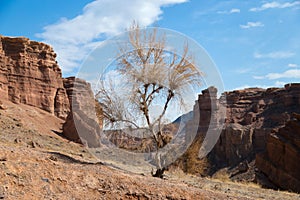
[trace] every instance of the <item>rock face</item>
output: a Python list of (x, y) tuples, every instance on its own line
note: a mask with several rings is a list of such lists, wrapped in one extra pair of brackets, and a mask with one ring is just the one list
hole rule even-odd
[(292, 112), (300, 112), (300, 84), (286, 84), (284, 88), (279, 88), (261, 89), (255, 88), (229, 92), (222, 95), (227, 98), (226, 107), (227, 113), (226, 124), (215, 147), (211, 153), (211, 157), (217, 165), (233, 166), (246, 159), (254, 159), (256, 154), (257, 153), (266, 150), (266, 139), (273, 129), (283, 125), (290, 119)]
[(83, 80), (73, 77), (68, 78), (64, 79), (64, 87), (66, 88), (70, 103), (71, 107), (71, 111), (68, 116), (63, 126), (63, 135), (68, 139), (80, 143), (87, 145), (89, 147), (100, 147), (100, 133), (102, 126), (102, 109), (97, 111), (101, 113), (97, 113), (95, 108), (97, 104), (94, 97), (90, 84)]
[[(290, 128), (292, 123), (295, 129), (299, 131), (294, 122), (288, 122), (291, 118), (293, 112), (300, 113), (300, 83), (288, 84), (283, 88), (271, 88), (267, 89), (251, 88), (229, 92), (225, 92), (218, 100), (215, 88), (209, 88), (202, 91), (197, 100), (193, 111), (194, 115), (200, 112), (200, 121), (191, 120), (191, 125), (199, 124), (197, 136), (184, 157), (180, 159), (183, 165), (190, 164), (182, 170), (193, 172), (204, 175), (212, 174), (217, 170), (224, 167), (238, 167), (242, 163), (253, 163), (257, 159), (262, 170), (278, 187), (287, 188), (293, 188), (285, 185), (285, 179), (289, 176), (300, 177), (295, 171), (299, 171), (299, 149), (292, 147), (299, 143), (297, 134), (283, 134), (284, 130), (280, 129), (279, 134), (271, 134), (274, 128), (279, 128), (287, 124)], [(225, 111), (220, 109), (225, 107), (226, 113), (225, 122), (221, 134), (212, 150), (206, 158), (205, 164), (201, 159), (194, 159), (191, 164), (191, 158), (198, 157), (201, 153), (201, 149), (205, 145), (204, 138), (208, 136), (214, 138), (217, 131), (220, 131), (218, 122), (224, 120), (219, 115)], [(253, 175), (249, 176), (251, 180), (255, 180), (254, 171), (255, 165), (254, 163)], [(263, 156), (255, 156), (265, 151), (269, 152)], [(288, 175), (279, 175), (290, 172)], [(202, 168), (207, 168), (209, 164), (208, 170)], [(198, 170), (189, 170), (194, 168)], [(297, 183), (294, 180), (293, 184)]]
[(22, 103), (37, 107), (53, 114), (60, 118), (65, 119), (69, 112), (69, 102), (63, 85), (63, 81), (61, 71), (55, 59), (56, 55), (51, 47), (43, 43), (32, 41), (26, 38), (13, 38), (0, 36), (0, 94), (1, 98), (9, 100), (15, 103)]
[[(102, 114), (96, 116), (95, 111), (95, 106), (99, 114), (102, 107), (95, 103), (90, 85), (85, 81), (71, 77), (63, 80), (61, 70), (56, 61), (56, 54), (50, 46), (43, 43), (32, 41), (24, 37), (14, 38), (0, 36), (0, 94), (2, 99), (11, 101), (16, 104), (21, 103), (36, 107), (49, 112), (60, 118), (67, 120), (64, 126), (64, 135), (71, 140), (84, 143), (86, 142), (91, 146), (97, 146), (99, 141), (98, 135), (99, 123), (102, 127)], [(78, 132), (84, 132), (84, 136), (80, 141)], [(72, 111), (70, 114), (70, 108)]]
[[(210, 166), (207, 162), (206, 156), (213, 146), (218, 138), (216, 134), (220, 133), (221, 124), (224, 122), (224, 117), (222, 120), (222, 115), (220, 115), (220, 112), (224, 112), (224, 108), (220, 103), (224, 99), (217, 99), (217, 89), (213, 87), (209, 87), (201, 92), (203, 93), (198, 95), (198, 99), (195, 103), (191, 117), (193, 118), (186, 122), (186, 127), (187, 132), (186, 136), (185, 141), (189, 141), (191, 140), (187, 137), (191, 137), (193, 141), (192, 141), (190, 146), (184, 154), (173, 165), (178, 166), (185, 172), (199, 174), (204, 176), (210, 174)], [(205, 138), (209, 138), (205, 142)], [(189, 142), (186, 143), (190, 144)]]
[(294, 191), (300, 193), (300, 128), (300, 114), (294, 114), (291, 120), (286, 123), (285, 125), (278, 129), (276, 129), (269, 135), (268, 135), (266, 147), (266, 152), (256, 155), (256, 166), (275, 184), (279, 187), (285, 189)]

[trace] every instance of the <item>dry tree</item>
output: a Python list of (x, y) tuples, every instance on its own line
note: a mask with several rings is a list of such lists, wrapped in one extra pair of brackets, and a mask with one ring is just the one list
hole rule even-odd
[[(188, 44), (184, 45), (180, 56), (176, 52), (167, 50), (166, 35), (158, 32), (157, 28), (151, 29), (141, 29), (137, 24), (133, 24), (128, 33), (128, 45), (119, 44), (119, 51), (115, 61), (116, 67), (108, 73), (112, 72), (117, 75), (113, 79), (109, 77), (102, 79), (102, 83), (98, 89), (96, 97), (102, 106), (105, 123), (115, 128), (126, 127), (130, 127), (135, 130), (140, 129), (147, 129), (150, 135), (156, 143), (156, 149), (162, 148), (166, 143), (163, 136), (163, 130), (165, 123), (165, 115), (172, 101), (184, 106), (187, 93), (191, 87), (199, 87), (201, 82), (201, 73), (194, 64), (193, 56), (190, 54)], [(162, 177), (164, 172), (164, 168), (160, 159), (156, 159), (156, 164), (157, 170), (154, 176)], [(151, 109), (154, 109), (153, 103), (159, 103), (161, 107), (160, 111), (155, 110), (155, 115), (151, 114)]]

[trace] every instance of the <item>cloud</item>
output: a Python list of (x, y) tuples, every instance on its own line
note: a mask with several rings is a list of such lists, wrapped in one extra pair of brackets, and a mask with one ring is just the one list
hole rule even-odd
[(280, 87), (282, 87), (287, 84), (286, 82), (278, 81), (276, 81), (275, 84), (275, 86)]
[(264, 54), (259, 53), (255, 52), (254, 54), (254, 58), (260, 59), (263, 58), (280, 59), (283, 59), (292, 57), (296, 54), (295, 53), (287, 51), (274, 51), (276, 52), (272, 52)]
[(293, 63), (289, 63), (291, 64), (288, 64), (288, 67), (294, 68), (298, 67), (298, 65)]
[(250, 68), (239, 68), (235, 70), (236, 73), (241, 74), (245, 74), (250, 72), (253, 70)]
[(240, 9), (234, 8), (230, 10), (230, 13), (240, 13)]
[(253, 76), (253, 78), (258, 80), (265, 79), (265, 76)]
[(257, 27), (262, 27), (265, 25), (261, 22), (247, 22), (247, 24), (245, 25), (241, 25), (239, 26), (243, 29), (247, 29)]
[(299, 78), (300, 80), (300, 70), (296, 69), (291, 69), (293, 70), (288, 70), (282, 73), (270, 73), (265, 76), (267, 78), (271, 80), (285, 78), (297, 78), (297, 79)]
[(120, 1), (118, 0), (96, 0), (84, 6), (82, 14), (70, 19), (61, 18), (61, 20), (53, 24), (48, 25), (44, 27), (44, 32), (35, 35), (40, 38), (45, 42), (53, 46), (58, 55), (58, 61), (61, 66), (64, 73), (71, 73), (75, 71), (83, 60), (91, 50), (101, 43), (105, 39), (123, 31), (130, 26), (133, 20), (135, 20), (142, 26), (148, 26), (161, 19), (163, 12), (161, 8), (167, 6), (173, 5), (186, 2), (188, 0), (157, 0), (153, 1), (149, 0), (144, 1), (136, 0), (131, 1), (127, 0)]
[(244, 85), (237, 87), (231, 90), (243, 90), (249, 88), (270, 88), (275, 86), (265, 85)]
[(248, 88), (264, 88), (264, 89), (276, 87), (285, 87), (283, 86), (287, 84), (286, 82), (278, 81), (277, 81), (275, 82), (272, 84), (272, 83), (269, 85), (258, 85), (260, 84), (252, 85), (243, 85), (239, 87), (234, 88), (233, 90), (242, 90)]
[(228, 11), (219, 11), (216, 13), (221, 14), (227, 14), (240, 13), (240, 9), (236, 8), (234, 8)]
[(300, 70), (296, 69), (292, 69), (288, 70), (282, 73), (270, 73), (264, 76), (253, 76), (254, 79), (266, 79), (273, 80), (285, 78), (296, 79), (300, 79)]
[(259, 11), (268, 10), (266, 9), (280, 8), (278, 9), (293, 7), (299, 5), (300, 5), (300, 1), (298, 1), (282, 3), (274, 1), (273, 2), (265, 3), (259, 7), (252, 8), (248, 11), (256, 12)]

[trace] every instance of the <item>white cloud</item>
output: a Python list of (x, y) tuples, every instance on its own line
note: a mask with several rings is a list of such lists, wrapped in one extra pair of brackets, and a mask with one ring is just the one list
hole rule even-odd
[(267, 10), (265, 9), (281, 8), (281, 9), (283, 8), (287, 8), (296, 6), (300, 5), (300, 1), (298, 1), (282, 3), (274, 1), (273, 2), (265, 3), (259, 7), (251, 8), (249, 11), (255, 12), (260, 11)]
[(260, 80), (266, 78), (263, 76), (253, 76), (254, 79)]
[(240, 9), (234, 8), (230, 10), (230, 13), (240, 13)]
[(249, 88), (270, 88), (275, 86), (265, 85), (244, 85), (237, 87), (232, 90), (243, 90)]
[(239, 68), (234, 71), (239, 74), (243, 74), (251, 72), (252, 69), (250, 68)]
[[(257, 80), (264, 79), (273, 80), (285, 78), (294, 79), (300, 79), (300, 70), (296, 69), (291, 69), (289, 70), (288, 70), (282, 73), (270, 73), (266, 75), (262, 76), (253, 76), (254, 79), (259, 79)], [(283, 82), (277, 81), (277, 85), (280, 84), (282, 85)]]
[(298, 65), (293, 63), (289, 63), (291, 64), (288, 64), (288, 67), (294, 68), (298, 67)]
[(264, 89), (278, 87), (284, 87), (284, 85), (288, 83), (280, 81), (279, 81), (277, 81), (273, 83), (270, 83), (270, 85), (258, 85), (260, 84), (252, 85), (243, 85), (239, 87), (234, 88), (233, 90), (242, 90), (248, 88), (262, 88)]
[(240, 13), (240, 9), (236, 8), (234, 8), (228, 11), (219, 11), (216, 13), (221, 14), (227, 14)]
[(300, 70), (294, 69), (290, 70), (288, 70), (282, 73), (270, 73), (265, 76), (267, 78), (271, 80), (285, 78), (297, 78), (297, 79), (299, 78), (300, 80)]
[(124, 30), (129, 27), (134, 19), (142, 26), (148, 26), (160, 19), (163, 12), (161, 8), (163, 7), (185, 2), (188, 0), (157, 0), (153, 1), (149, 0), (142, 1), (138, 0), (125, 0), (121, 1), (117, 0), (96, 0), (84, 6), (82, 14), (70, 19), (63, 18), (59, 21), (57, 23), (46, 26), (43, 33), (35, 34), (45, 42), (53, 46), (58, 55), (58, 61), (65, 73), (70, 73), (79, 67), (80, 63), (91, 50), (99, 44), (99, 42)]
[(287, 51), (274, 51), (276, 52), (272, 52), (264, 54), (259, 53), (255, 52), (254, 54), (254, 58), (261, 59), (259, 58), (264, 58), (279, 59), (283, 59), (292, 57), (296, 54), (295, 53)]
[(247, 24), (245, 25), (241, 25), (239, 26), (243, 29), (247, 29), (257, 27), (262, 27), (265, 25), (261, 22), (247, 22)]
[(276, 81), (275, 84), (275, 86), (279, 87), (283, 87), (286, 83), (287, 84), (286, 82), (278, 81)]

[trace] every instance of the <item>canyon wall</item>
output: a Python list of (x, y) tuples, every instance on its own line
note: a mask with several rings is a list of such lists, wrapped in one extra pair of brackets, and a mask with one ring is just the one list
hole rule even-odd
[[(214, 134), (214, 131), (219, 131), (219, 129), (207, 131), (219, 125), (211, 126), (211, 122), (219, 122), (217, 120), (224, 111), (220, 111), (220, 107), (225, 108), (226, 112), (225, 119), (225, 123), (221, 130), (221, 134), (217, 142), (207, 158), (209, 158), (209, 170), (208, 174), (224, 167), (233, 168), (243, 164), (252, 162), (256, 160), (255, 168), (266, 175), (272, 182), (280, 188), (288, 189), (292, 187), (294, 191), (299, 191), (299, 173), (299, 161), (300, 156), (299, 149), (299, 134), (300, 128), (292, 117), (292, 112), (300, 113), (300, 83), (287, 84), (284, 88), (271, 88), (267, 89), (253, 88), (228, 92), (223, 93), (220, 98), (216, 100), (216, 89), (210, 88), (202, 91), (197, 100), (193, 112), (200, 114), (200, 121), (193, 121), (199, 125), (196, 139), (187, 152), (194, 152), (202, 146), (203, 139), (209, 134)], [(199, 159), (193, 163), (189, 163), (191, 168), (198, 163), (201, 163)], [(191, 158), (191, 155), (184, 155), (186, 159), (183, 159), (185, 163), (189, 162), (187, 158)], [(289, 177), (294, 178), (288, 182)], [(296, 188), (290, 185), (298, 185)], [(199, 155), (194, 153), (194, 157)], [(279, 129), (279, 131), (273, 132)]]
[(295, 84), (288, 84), (283, 88), (277, 88), (261, 89), (255, 88), (223, 93), (223, 97), (226, 98), (226, 108), (227, 112), (226, 119), (226, 123), (223, 131), (215, 147), (211, 153), (211, 156), (216, 164), (230, 166), (236, 165), (243, 160), (255, 158), (256, 153), (266, 150), (266, 141), (268, 136), (274, 128), (277, 128), (283, 125), (290, 119), (293, 112), (297, 112), (300, 113), (300, 84), (293, 83)]
[(65, 119), (69, 113), (70, 107), (66, 92), (63, 85), (63, 81), (61, 71), (56, 61), (56, 55), (50, 46), (39, 42), (31, 41), (27, 38), (19, 37), (20, 38), (15, 38), (0, 36), (0, 92), (1, 98), (17, 103), (21, 103), (37, 107), (53, 114), (60, 118)]
[(300, 114), (294, 113), (289, 121), (283, 126), (278, 129), (274, 129), (271, 134), (268, 135), (267, 140), (266, 147), (266, 151), (256, 155), (256, 166), (276, 185), (281, 188), (298, 192), (300, 192), (300, 129)]
[[(16, 38), (0, 36), (0, 93), (1, 99), (9, 100), (17, 104), (21, 103), (40, 108), (58, 117), (66, 120), (63, 129), (63, 135), (70, 140), (81, 143), (87, 143), (91, 146), (99, 146), (99, 129), (102, 125), (102, 114), (101, 106), (95, 102), (94, 96), (90, 84), (83, 80), (74, 77), (62, 78), (61, 70), (56, 61), (56, 55), (51, 46), (40, 42), (31, 41), (27, 38), (21, 37)], [(82, 139), (78, 132), (85, 133)], [(98, 113), (96, 116), (96, 110)]]

